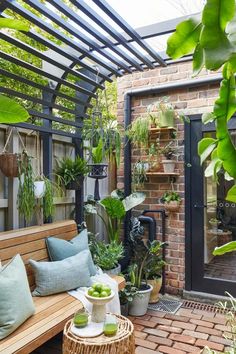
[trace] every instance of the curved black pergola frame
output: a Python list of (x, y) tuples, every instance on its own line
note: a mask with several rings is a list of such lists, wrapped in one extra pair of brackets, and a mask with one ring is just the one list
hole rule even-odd
[[(142, 71), (147, 68), (152, 69), (158, 65), (165, 66), (167, 58), (163, 59), (121, 16), (110, 7), (106, 0), (92, 0), (95, 6), (89, 6), (85, 0), (70, 0), (73, 9), (61, 0), (47, 0), (46, 5), (37, 0), (25, 0), (26, 7), (16, 0), (2, 0), (0, 4), (0, 12), (2, 17), (7, 17), (4, 10), (9, 9), (27, 20), (35, 26), (62, 42), (61, 46), (50, 40), (45, 36), (32, 29), (25, 35), (48, 48), (51, 52), (42, 52), (5, 32), (0, 32), (0, 38), (28, 53), (41, 59), (43, 63), (51, 64), (61, 72), (60, 76), (44, 68), (40, 68), (0, 50), (0, 58), (17, 65), (27, 70), (42, 76), (48, 80), (48, 85), (43, 85), (19, 75), (0, 68), (0, 74), (40, 90), (42, 98), (37, 98), (28, 94), (4, 87), (0, 87), (0, 92), (15, 97), (41, 105), (41, 111), (29, 110), (29, 114), (33, 117), (42, 119), (42, 125), (38, 126), (31, 123), (22, 123), (15, 126), (39, 131), (43, 140), (43, 164), (44, 174), (49, 177), (52, 173), (52, 133), (73, 138), (77, 155), (82, 153), (82, 143), (80, 131), (83, 125), (83, 119), (87, 118), (86, 109), (91, 106), (90, 99), (94, 97), (97, 89), (103, 89), (104, 81), (112, 81), (111, 77), (114, 75), (118, 77), (137, 70)], [(76, 192), (76, 220), (79, 224), (82, 219), (81, 206), (83, 191)], [(65, 99), (75, 104), (75, 110), (56, 103), (58, 97)], [(72, 127), (71, 132), (53, 128), (53, 121)], [(70, 96), (61, 91), (61, 85), (74, 89), (75, 95)], [(60, 112), (66, 112), (75, 116), (74, 120), (65, 119), (60, 116)], [(76, 84), (67, 76), (71, 74), (79, 80)], [(175, 24), (169, 23), (168, 33), (174, 30)], [(34, 10), (38, 11), (47, 21), (35, 15)], [(166, 28), (166, 24), (159, 31), (160, 36)], [(54, 114), (54, 108), (58, 113)], [(120, 31), (116, 30), (118, 25)], [(77, 64), (80, 68), (76, 69)]]

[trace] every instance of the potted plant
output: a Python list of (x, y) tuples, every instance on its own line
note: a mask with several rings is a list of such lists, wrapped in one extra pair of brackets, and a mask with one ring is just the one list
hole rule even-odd
[(100, 138), (97, 146), (92, 148), (92, 164), (89, 165), (90, 168), (89, 177), (99, 179), (107, 177), (107, 168), (108, 164), (103, 162), (104, 158), (103, 150), (104, 146), (103, 147), (103, 142), (102, 138)]
[(165, 173), (173, 173), (175, 169), (175, 162), (172, 158), (174, 154), (175, 150), (175, 147), (172, 146), (172, 141), (166, 145), (161, 149), (161, 153), (164, 155), (165, 159), (162, 159), (163, 168)]
[(129, 309), (129, 305), (133, 300), (134, 296), (135, 296), (137, 291), (135, 287), (129, 282), (127, 282), (124, 289), (122, 289), (119, 293), (120, 304), (121, 312), (122, 315), (127, 317), (128, 315)]
[(78, 156), (74, 159), (74, 160), (68, 157), (66, 157), (58, 161), (57, 160), (57, 165), (56, 174), (59, 178), (61, 183), (63, 184), (66, 189), (71, 189), (76, 190), (80, 189), (84, 179), (84, 176), (88, 174), (89, 170), (87, 163), (82, 157)]
[(178, 118), (178, 115), (174, 110), (172, 106), (168, 101), (168, 98), (162, 98), (164, 99), (160, 101), (159, 105), (160, 115), (159, 113), (160, 126), (161, 128), (168, 127), (173, 128), (175, 125), (175, 118)]
[[(145, 199), (145, 194), (141, 192), (136, 192), (124, 198), (124, 193), (119, 190), (114, 190), (110, 196), (106, 197), (98, 202), (90, 200), (85, 205), (85, 211), (89, 214), (94, 214), (98, 216), (102, 221), (106, 229), (109, 242), (115, 241), (119, 242), (120, 235), (122, 222), (124, 219), (127, 211), (142, 203)], [(106, 215), (106, 217), (103, 216), (100, 209), (102, 207)]]
[(128, 137), (132, 142), (132, 143), (138, 147), (147, 147), (148, 143), (149, 133), (150, 121), (150, 117), (138, 117), (138, 118), (134, 120), (128, 128), (127, 132), (126, 133)]
[(144, 276), (148, 284), (152, 285), (153, 289), (150, 295), (150, 298), (149, 303), (155, 303), (159, 301), (159, 294), (162, 284), (162, 270), (166, 263), (163, 261), (162, 256), (162, 249), (165, 244), (156, 240), (147, 243), (147, 247), (149, 247), (149, 256), (147, 260), (146, 265), (144, 269)]
[(135, 190), (144, 186), (144, 184), (147, 180), (146, 172), (147, 172), (149, 164), (147, 162), (143, 161), (138, 161), (133, 165), (132, 174), (132, 180), (134, 187)]
[(219, 227), (220, 222), (219, 220), (215, 218), (211, 218), (209, 221), (209, 223), (211, 226), (212, 231), (217, 231), (218, 229), (218, 225)]
[(163, 202), (164, 207), (167, 211), (171, 211), (174, 212), (179, 210), (180, 205), (181, 201), (181, 197), (180, 196), (177, 192), (173, 191), (168, 191), (164, 193), (160, 200), (162, 204)]
[(112, 241), (111, 243), (105, 243), (102, 241), (96, 241), (93, 245), (93, 257), (94, 263), (102, 269), (104, 273), (111, 275), (117, 275), (121, 272), (121, 268), (118, 262), (123, 256), (124, 252), (124, 249), (123, 244), (116, 241)]
[(159, 260), (160, 254), (160, 248), (164, 245), (158, 241), (148, 242), (146, 245), (143, 240), (143, 235), (144, 231), (136, 217), (134, 218), (132, 220), (132, 226), (130, 234), (130, 242), (132, 251), (131, 264), (129, 267), (129, 275), (131, 284), (136, 287), (137, 291), (132, 302), (129, 307), (129, 314), (135, 316), (142, 316), (146, 313), (151, 293), (154, 287), (149, 283), (147, 281), (148, 274), (151, 274), (150, 269), (150, 265), (154, 258)]
[(161, 151), (159, 142), (158, 139), (156, 144), (152, 143), (151, 144), (148, 151), (148, 157), (149, 167), (149, 171), (158, 171), (160, 167), (160, 153)]

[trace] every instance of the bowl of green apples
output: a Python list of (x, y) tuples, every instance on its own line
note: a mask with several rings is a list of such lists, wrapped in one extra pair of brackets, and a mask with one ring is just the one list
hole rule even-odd
[(106, 310), (106, 304), (111, 301), (114, 297), (114, 293), (108, 285), (99, 283), (94, 283), (92, 287), (88, 289), (87, 293), (85, 295), (88, 301), (92, 303), (93, 307), (92, 314), (92, 321), (95, 322), (102, 322), (105, 320)]

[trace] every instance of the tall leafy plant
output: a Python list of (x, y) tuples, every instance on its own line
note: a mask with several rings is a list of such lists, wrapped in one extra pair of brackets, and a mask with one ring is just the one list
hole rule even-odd
[[(26, 121), (29, 117), (27, 110), (14, 100), (6, 96), (2, 95), (0, 95), (0, 123), (15, 123), (22, 122)], [(19, 20), (7, 18), (0, 18), (0, 29), (6, 28), (16, 30), (23, 31), (27, 31), (29, 30), (29, 26), (21, 21)]]
[[(207, 0), (201, 16), (194, 17), (182, 22), (177, 26), (174, 34), (170, 36), (167, 45), (167, 54), (174, 59), (193, 53), (193, 67), (194, 75), (196, 75), (204, 68), (215, 71), (222, 68), (223, 74), (223, 79), (220, 86), (219, 97), (215, 102), (212, 113), (203, 114), (202, 118), (203, 124), (215, 121), (216, 131), (216, 139), (210, 138), (205, 138), (200, 141), (198, 145), (198, 150), (202, 164), (207, 158), (211, 157), (211, 162), (206, 171), (206, 176), (212, 176), (217, 180), (217, 174), (223, 166), (226, 178), (236, 180), (236, 150), (228, 129), (227, 124), (232, 117), (236, 110), (236, 97), (235, 84), (236, 62), (236, 9), (235, 0)], [(228, 192), (226, 199), (236, 203), (236, 184)]]

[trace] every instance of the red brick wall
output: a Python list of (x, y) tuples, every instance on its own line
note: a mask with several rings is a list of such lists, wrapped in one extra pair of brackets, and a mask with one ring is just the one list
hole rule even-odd
[[(168, 228), (166, 230), (168, 246), (167, 250), (166, 285), (166, 291), (172, 294), (180, 294), (184, 288), (185, 260), (185, 225), (184, 200), (184, 127), (182, 122), (177, 122), (177, 142), (179, 153), (177, 159), (177, 165), (180, 175), (174, 184), (174, 189), (179, 192), (182, 198), (181, 207), (178, 213), (170, 213), (166, 223)], [(168, 96), (172, 104), (177, 111), (187, 115), (211, 111), (213, 103), (218, 94), (218, 85), (213, 84), (195, 88), (173, 90), (162, 94), (138, 97), (132, 98), (132, 120), (145, 113), (148, 105), (159, 100), (164, 96)], [(118, 79), (118, 119), (123, 124), (124, 110), (124, 94), (131, 89), (153, 87), (181, 80), (192, 79), (192, 66), (191, 62), (184, 62), (176, 64), (172, 64), (165, 68), (159, 68), (139, 73), (128, 75)], [(146, 200), (139, 208), (139, 210), (157, 208), (158, 200), (166, 190), (171, 190), (171, 186), (169, 177), (150, 177), (142, 189), (146, 194)], [(122, 163), (118, 174), (118, 188), (123, 188), (123, 165)], [(133, 148), (132, 151), (132, 162), (136, 161), (138, 155), (140, 158), (139, 152)], [(199, 76), (211, 76), (215, 74), (204, 71)], [(160, 236), (158, 226), (158, 239)]]

